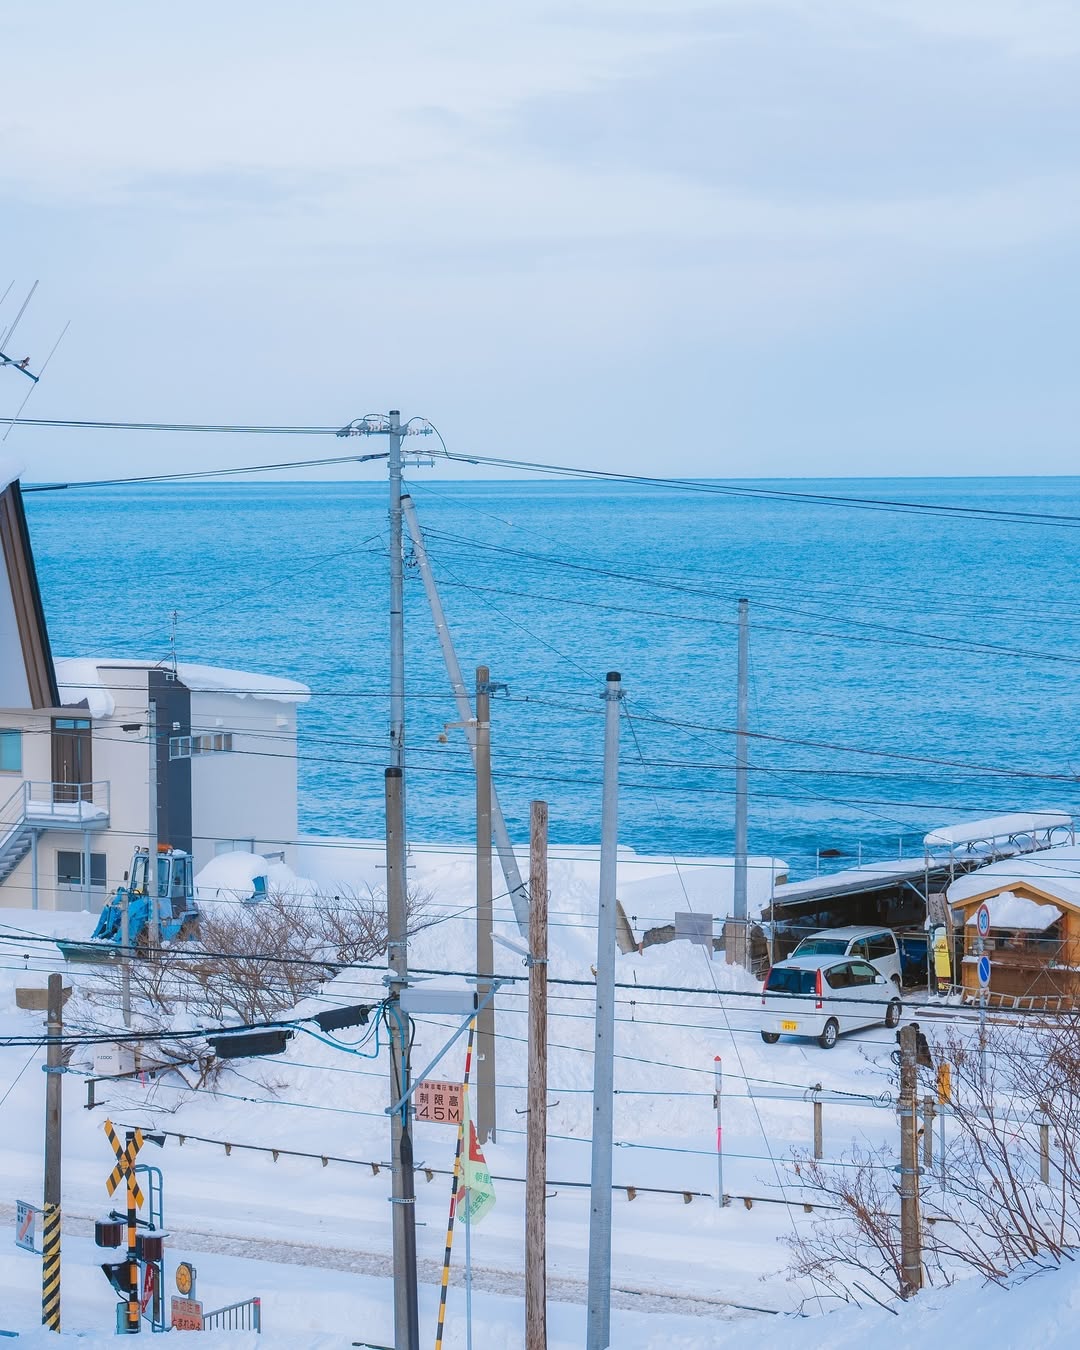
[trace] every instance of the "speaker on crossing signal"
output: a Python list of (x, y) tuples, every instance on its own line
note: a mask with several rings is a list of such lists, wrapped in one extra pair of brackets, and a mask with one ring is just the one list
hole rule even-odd
[(126, 1300), (129, 1295), (129, 1261), (124, 1261), (117, 1263), (102, 1263), (101, 1268), (117, 1294)]

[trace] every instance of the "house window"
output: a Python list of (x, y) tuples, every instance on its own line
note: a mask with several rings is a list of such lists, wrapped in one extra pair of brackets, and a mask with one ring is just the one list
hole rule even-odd
[(233, 748), (233, 732), (218, 732), (184, 736), (169, 737), (169, 757), (173, 760), (185, 758), (198, 754), (221, 752), (231, 752)]
[[(84, 855), (78, 851), (57, 850), (57, 884), (61, 886), (83, 886), (83, 867)], [(90, 853), (90, 888), (106, 889), (106, 855), (102, 853)]]
[(21, 772), (22, 766), (22, 732), (14, 729), (0, 729), (0, 771)]

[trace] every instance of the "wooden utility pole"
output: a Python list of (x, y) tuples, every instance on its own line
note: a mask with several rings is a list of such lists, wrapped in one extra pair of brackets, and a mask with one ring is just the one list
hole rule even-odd
[(900, 1149), (901, 1260), (903, 1279), (903, 1298), (910, 1298), (922, 1288), (921, 1224), (919, 1210), (917, 1080), (917, 1028), (911, 1023), (900, 1030), (899, 1039), (901, 1057), (900, 1070), (899, 1110), (901, 1136)]
[(525, 1350), (547, 1350), (546, 1321), (546, 1165), (548, 885), (548, 803), (534, 800), (531, 804), (530, 861), (529, 1000), (527, 1104), (527, 1145), (525, 1211), (525, 1309), (526, 1331)]
[(63, 1045), (63, 977), (59, 974), (51, 974), (48, 980), (45, 1147), (42, 1288), (42, 1323), (52, 1331), (60, 1332), (61, 1224), (61, 1160)]
[[(477, 666), (476, 672), (476, 964), (478, 1001), (482, 1004), (490, 991), (490, 981), (494, 963), (492, 933), (493, 914), (491, 749), (490, 728), (490, 672), (487, 666)], [(480, 1144), (496, 1135), (495, 1009), (493, 999), (480, 1012), (477, 1019), (477, 1095), (476, 1128)]]

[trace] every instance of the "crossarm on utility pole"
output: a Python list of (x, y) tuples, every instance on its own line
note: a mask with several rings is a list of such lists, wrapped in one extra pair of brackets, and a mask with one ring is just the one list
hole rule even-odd
[(489, 1005), (501, 985), (510, 982), (506, 979), (493, 978), (486, 993), (432, 1060), (419, 1074), (414, 1075), (410, 1086), (390, 1107), (386, 1108), (386, 1114), (393, 1114), (400, 1111), (411, 1098), (415, 1090), (465, 1032), (483, 1009)]

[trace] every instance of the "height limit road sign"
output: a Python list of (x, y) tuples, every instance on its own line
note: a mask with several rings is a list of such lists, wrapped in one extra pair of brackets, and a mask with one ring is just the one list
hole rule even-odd
[(456, 1083), (422, 1079), (414, 1091), (414, 1103), (415, 1119), (419, 1121), (460, 1126), (462, 1122), (462, 1084)]

